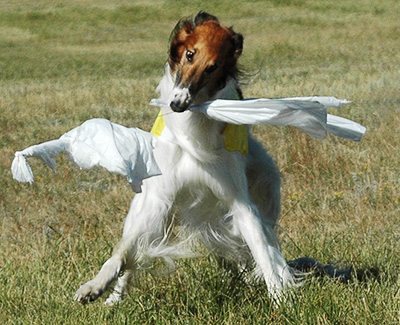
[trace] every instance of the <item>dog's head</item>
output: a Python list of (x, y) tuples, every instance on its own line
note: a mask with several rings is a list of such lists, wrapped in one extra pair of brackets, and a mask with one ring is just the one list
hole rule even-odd
[(168, 62), (175, 82), (170, 104), (171, 108), (176, 112), (183, 112), (192, 104), (200, 103), (212, 99), (215, 94), (224, 87), (227, 81), (231, 78), (236, 78), (238, 72), (237, 65), (237, 60), (242, 51), (243, 45), (243, 35), (233, 32), (232, 28), (222, 27), (216, 17), (201, 11), (196, 16), (193, 20), (185, 19), (180, 21), (172, 32), (170, 40), (169, 58)]

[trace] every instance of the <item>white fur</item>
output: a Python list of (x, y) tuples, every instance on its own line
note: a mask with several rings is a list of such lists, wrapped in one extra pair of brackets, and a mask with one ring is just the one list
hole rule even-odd
[(170, 98), (170, 102), (173, 100), (180, 102), (180, 103), (189, 105), (192, 99), (188, 88), (186, 88), (174, 87), (171, 94)]
[[(257, 140), (251, 137), (249, 141), (249, 154), (245, 156), (238, 152), (228, 152), (224, 147), (223, 131), (225, 124), (207, 118), (202, 114), (186, 111), (182, 113), (175, 113), (166, 105), (162, 110), (166, 123), (173, 140), (160, 136), (154, 155), (163, 175), (144, 180), (143, 192), (135, 195), (125, 221), (122, 239), (111, 258), (105, 263), (96, 277), (80, 287), (75, 296), (76, 301), (84, 302), (94, 300), (104, 292), (113, 281), (118, 279), (114, 291), (107, 300), (106, 304), (118, 303), (127, 291), (130, 278), (139, 270), (146, 267), (155, 258), (164, 258), (168, 261), (177, 258), (192, 256), (198, 254), (195, 243), (200, 241), (220, 259), (228, 261), (241, 270), (245, 268), (251, 270), (254, 278), (264, 280), (271, 298), (279, 298), (284, 289), (294, 285), (295, 281), (285, 260), (280, 252), (278, 239), (274, 230), (280, 211), (280, 177), (279, 172), (272, 159)], [(171, 94), (180, 92), (173, 90), (173, 78), (167, 65), (165, 74), (158, 87), (162, 100), (171, 101)], [(236, 81), (231, 79), (215, 98), (237, 98)], [(173, 225), (178, 225), (179, 231), (171, 232)]]

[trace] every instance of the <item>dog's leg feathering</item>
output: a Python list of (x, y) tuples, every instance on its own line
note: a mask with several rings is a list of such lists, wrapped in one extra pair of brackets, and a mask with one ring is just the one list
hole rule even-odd
[(283, 290), (295, 285), (295, 281), (285, 260), (280, 252), (278, 240), (272, 226), (262, 222), (256, 206), (250, 203), (235, 202), (233, 213), (234, 221), (252, 254), (256, 264), (255, 275), (263, 278), (267, 286), (270, 297), (278, 302)]
[[(85, 303), (96, 300), (99, 297), (108, 289), (112, 282), (118, 279), (115, 290), (106, 302), (107, 306), (121, 301), (123, 297), (127, 292), (130, 280), (135, 271), (141, 263), (146, 263), (146, 250), (152, 241), (163, 236), (164, 220), (170, 207), (163, 195), (148, 190), (146, 186), (143, 186), (143, 192), (136, 195), (132, 203), (124, 225), (123, 237), (114, 252), (112, 257), (106, 261), (100, 271), (93, 280), (87, 282), (79, 288), (74, 298), (78, 302)], [(156, 177), (150, 182), (157, 182)], [(161, 188), (153, 185), (153, 189)], [(121, 272), (125, 273), (119, 278)]]

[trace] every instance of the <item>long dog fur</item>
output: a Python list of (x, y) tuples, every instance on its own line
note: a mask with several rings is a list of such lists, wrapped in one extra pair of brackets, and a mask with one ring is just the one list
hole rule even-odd
[(83, 303), (95, 300), (117, 279), (116, 287), (107, 300), (107, 304), (119, 302), (127, 291), (130, 279), (135, 273), (144, 268), (155, 258), (174, 259), (198, 254), (194, 243), (199, 241), (221, 260), (240, 270), (249, 269), (253, 279), (264, 280), (271, 298), (279, 298), (283, 290), (296, 284), (295, 279), (280, 251), (279, 242), (274, 229), (280, 215), (280, 174), (273, 160), (259, 142), (250, 135), (248, 140), (249, 152), (245, 155), (237, 151), (228, 151), (224, 146), (226, 124), (209, 119), (202, 114), (192, 112), (187, 109), (191, 105), (218, 98), (231, 99), (241, 99), (241, 93), (237, 79), (237, 61), (242, 51), (243, 37), (230, 28), (222, 27), (217, 18), (201, 11), (193, 20), (187, 19), (180, 21), (171, 35), (169, 57), (164, 76), (158, 87), (161, 100), (171, 104), (161, 108), (168, 135), (160, 135), (154, 154), (163, 175), (144, 180), (142, 193), (135, 195), (125, 221), (122, 239), (111, 257), (103, 266), (95, 278), (80, 287), (74, 298)]

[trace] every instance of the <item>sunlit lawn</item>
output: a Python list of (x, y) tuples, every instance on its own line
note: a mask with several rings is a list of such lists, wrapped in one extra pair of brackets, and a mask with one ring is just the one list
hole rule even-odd
[[(396, 1), (309, 1), (305, 0), (245, 1), (134, 1), (12, 1), (2, 0), (0, 7), (0, 323), (78, 324), (83, 323), (223, 323), (232, 324), (273, 322), (286, 324), (394, 324), (400, 321), (399, 237), (400, 193), (400, 108), (400, 4)], [(176, 273), (160, 277), (145, 273), (136, 278), (130, 295), (122, 305), (110, 308), (103, 306), (103, 298), (85, 307), (71, 300), (76, 289), (95, 274), (110, 255), (121, 234), (123, 221), (133, 195), (128, 184), (122, 178), (102, 170), (80, 171), (64, 158), (58, 159), (58, 172), (55, 176), (42, 162), (30, 160), (37, 179), (33, 185), (20, 184), (12, 179), (10, 167), (15, 151), (59, 136), (90, 118), (102, 117), (124, 125), (150, 129), (158, 110), (148, 105), (163, 72), (169, 34), (180, 17), (194, 14), (201, 9), (208, 10), (246, 37), (241, 63), (244, 71), (243, 89), (246, 97), (275, 97), (329, 95), (352, 100), (352, 104), (329, 112), (353, 119), (367, 126), (368, 131), (361, 144), (330, 137), (323, 141), (314, 140), (294, 129), (275, 127), (255, 127), (254, 132), (265, 144), (278, 162), (283, 176), (283, 203), (280, 235), (284, 254), (289, 259), (310, 255), (324, 263), (336, 262), (359, 269), (373, 269), (379, 271), (363, 281), (356, 279), (345, 285), (329, 279), (310, 277), (303, 286), (288, 295), (287, 301), (278, 309), (271, 303), (263, 286), (250, 287), (239, 278), (232, 277), (223, 272), (211, 258), (178, 262)]]

